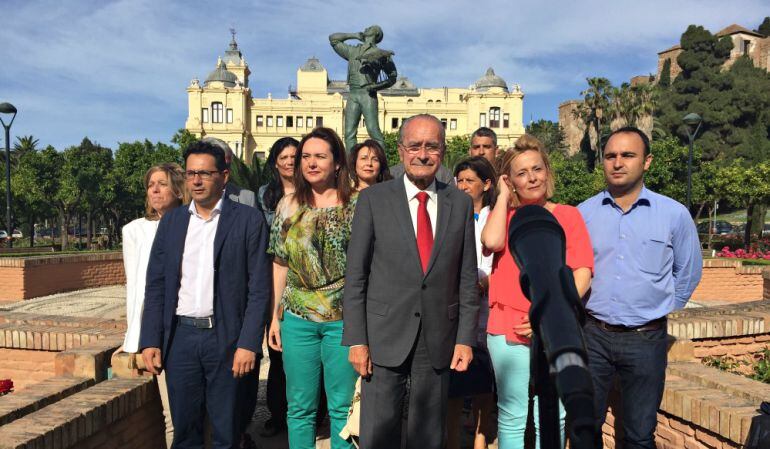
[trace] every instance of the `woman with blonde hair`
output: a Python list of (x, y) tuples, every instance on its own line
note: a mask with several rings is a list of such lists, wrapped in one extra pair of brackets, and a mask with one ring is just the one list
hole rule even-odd
[[(185, 187), (184, 171), (177, 163), (161, 163), (151, 167), (144, 176), (144, 186), (146, 191), (145, 206), (145, 216), (132, 221), (122, 228), (123, 243), (123, 257), (126, 279), (126, 307), (127, 329), (121, 350), (128, 353), (134, 358), (139, 349), (139, 340), (144, 301), (146, 274), (151, 250), (159, 222), (164, 213), (187, 202), (187, 193)], [(170, 449), (173, 438), (173, 425), (172, 425), (165, 379), (165, 371), (156, 376), (161, 396), (165, 421), (167, 445)]]
[[(566, 239), (566, 264), (572, 269), (577, 290), (582, 297), (590, 288), (593, 266), (593, 251), (585, 223), (577, 208), (550, 201), (554, 194), (554, 175), (544, 146), (537, 138), (525, 134), (503, 155), (500, 165), (497, 200), (482, 232), (481, 241), (487, 253), (494, 253), (492, 272), (489, 278), (489, 304), (490, 310), (487, 328), (487, 343), (495, 374), (498, 398), (498, 433), (500, 449), (523, 448), (527, 417), (530, 367), (530, 340), (532, 332), (528, 317), (529, 303), (519, 285), (519, 271), (510, 252), (508, 237), (508, 225), (519, 207), (533, 205), (543, 207), (553, 214), (564, 230)], [(564, 412), (560, 406), (560, 424), (562, 438), (564, 442)], [(537, 404), (534, 408), (534, 422), (538, 427)]]

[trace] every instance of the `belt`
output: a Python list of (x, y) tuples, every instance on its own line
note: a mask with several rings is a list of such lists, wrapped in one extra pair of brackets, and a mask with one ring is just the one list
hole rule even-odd
[(177, 317), (179, 324), (193, 327), (203, 329), (210, 329), (214, 327), (213, 316), (205, 317), (202, 318), (190, 317), (178, 315)]
[(637, 332), (659, 330), (666, 327), (667, 320), (665, 316), (648, 322), (639, 326), (635, 326), (615, 325), (607, 323), (587, 313), (588, 320), (594, 323), (598, 327), (610, 332)]

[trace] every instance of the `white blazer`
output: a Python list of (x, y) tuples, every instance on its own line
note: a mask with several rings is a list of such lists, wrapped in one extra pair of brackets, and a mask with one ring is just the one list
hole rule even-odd
[[(481, 209), (479, 213), (479, 218), (475, 222), (475, 233), (477, 258), (478, 276), (479, 280), (487, 278), (490, 274), (492, 269), (494, 254), (486, 256), (482, 254), (483, 246), (481, 242), (481, 233), (487, 221), (490, 211), (489, 205)], [(486, 348), (486, 335), (487, 323), (489, 312), (488, 295), (486, 294), (480, 297), (478, 324), (478, 336), (477, 340), (480, 347)]]
[(123, 242), (123, 257), (126, 279), (126, 308), (127, 328), (122, 349), (126, 352), (134, 353), (138, 352), (146, 281), (146, 273), (152, 246), (158, 226), (159, 221), (151, 221), (144, 218), (139, 218), (125, 225), (122, 230)]

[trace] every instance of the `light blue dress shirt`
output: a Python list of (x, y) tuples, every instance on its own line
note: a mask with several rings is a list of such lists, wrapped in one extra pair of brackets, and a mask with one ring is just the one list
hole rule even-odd
[(702, 256), (696, 228), (686, 208), (675, 200), (651, 191), (643, 187), (637, 200), (625, 214), (606, 190), (583, 202), (578, 207), (583, 216), (590, 235), (594, 253), (595, 272), (586, 308), (591, 315), (612, 325), (639, 326), (684, 307), (700, 280), (702, 272)]

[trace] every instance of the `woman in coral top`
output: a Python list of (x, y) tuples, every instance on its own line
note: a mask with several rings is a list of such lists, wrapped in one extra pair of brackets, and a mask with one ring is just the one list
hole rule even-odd
[[(566, 237), (566, 264), (572, 268), (578, 293), (583, 296), (590, 287), (593, 267), (593, 251), (585, 224), (577, 208), (551, 202), (554, 191), (554, 176), (543, 144), (533, 136), (524, 135), (502, 156), (497, 200), (480, 237), (485, 251), (494, 253), (493, 267), (489, 280), (489, 303), (490, 311), (487, 329), (487, 343), (495, 373), (498, 396), (498, 432), (500, 449), (523, 448), (528, 408), (528, 392), (530, 369), (530, 339), (532, 332), (528, 317), (530, 304), (522, 292), (519, 282), (519, 271), (510, 252), (508, 241), (508, 224), (519, 206), (540, 205), (552, 213), (564, 229)], [(560, 422), (562, 438), (564, 442), (564, 411), (560, 409)], [(537, 404), (534, 406), (534, 423), (538, 427)]]

